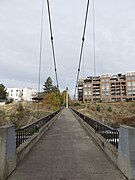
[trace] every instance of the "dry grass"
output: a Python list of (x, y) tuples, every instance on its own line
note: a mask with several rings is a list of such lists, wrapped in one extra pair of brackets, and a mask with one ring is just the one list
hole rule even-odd
[(37, 103), (31, 102), (23, 102), (21, 103), (14, 103), (1, 106), (0, 107), (0, 126), (10, 124), (15, 124), (17, 128), (21, 127), (34, 121), (51, 113), (52, 111), (53, 110), (46, 108), (48, 107), (43, 107), (42, 104), (39, 104), (39, 115), (38, 117), (37, 107)]
[[(115, 103), (90, 103), (85, 105), (82, 109), (80, 105), (79, 111), (94, 119), (101, 121), (106, 124), (108, 125), (115, 126), (119, 126), (120, 124), (124, 124), (128, 125), (135, 126), (135, 102), (119, 102)], [(100, 110), (96, 107), (99, 106), (100, 108)]]

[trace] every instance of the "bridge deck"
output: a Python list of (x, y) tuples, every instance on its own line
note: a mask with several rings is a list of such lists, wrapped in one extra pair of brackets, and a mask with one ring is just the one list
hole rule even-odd
[(43, 136), (40, 140), (27, 156), (21, 163), (8, 179), (9, 180), (59, 180), (103, 180), (116, 180), (125, 179), (118, 169), (111, 163), (105, 155), (92, 141), (88, 136), (84, 130), (80, 125), (73, 115), (70, 110), (64, 109), (58, 119), (53, 125)]

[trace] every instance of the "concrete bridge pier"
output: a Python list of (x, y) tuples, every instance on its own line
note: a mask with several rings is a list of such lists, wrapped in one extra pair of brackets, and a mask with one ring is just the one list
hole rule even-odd
[(126, 177), (128, 177), (129, 180), (135, 180), (135, 128), (127, 126), (121, 126), (120, 129), (119, 146), (118, 153), (119, 151), (118, 156), (118, 166), (119, 168), (123, 173)]
[(7, 176), (9, 176), (10, 173), (15, 169), (16, 165), (16, 152), (15, 154), (16, 150), (15, 129), (14, 125), (8, 125), (0, 127), (0, 180), (5, 180)]

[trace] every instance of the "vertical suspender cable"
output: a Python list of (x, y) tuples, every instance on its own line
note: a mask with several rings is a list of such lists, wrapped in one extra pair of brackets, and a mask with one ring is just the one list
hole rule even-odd
[(47, 0), (48, 14), (49, 21), (50, 31), (51, 38), (52, 50), (53, 55), (54, 67), (56, 79), (57, 87), (59, 90), (59, 85), (57, 71), (56, 60), (55, 51), (53, 37), (52, 25), (51, 20), (51, 16), (50, 7), (49, 0)]
[(83, 51), (84, 45), (85, 36), (87, 23), (88, 16), (89, 8), (90, 1), (88, 0), (87, 4), (86, 13), (84, 27), (82, 41), (80, 54), (79, 61), (78, 69), (76, 81), (75, 89), (74, 96), (74, 101), (76, 97), (77, 86), (78, 88), (78, 82), (80, 71), (81, 64)]
[(84, 73), (85, 63), (84, 59), (85, 59), (84, 53), (83, 51), (82, 63), (82, 78), (84, 78)]
[(43, 22), (44, 8), (44, 0), (42, 0), (42, 4), (41, 17), (41, 25), (40, 34), (40, 38), (39, 53), (39, 68), (38, 72), (39, 70), (38, 75), (38, 104), (37, 108), (38, 116), (39, 118), (39, 96), (40, 88), (41, 74), (41, 68), (42, 54), (42, 47), (43, 33)]
[[(94, 68), (94, 78), (96, 75), (96, 55), (95, 48), (96, 50), (95, 37), (95, 7), (94, 0), (93, 1), (93, 14), (92, 12), (93, 16), (93, 54)], [(95, 88), (95, 103), (96, 101), (96, 86)]]

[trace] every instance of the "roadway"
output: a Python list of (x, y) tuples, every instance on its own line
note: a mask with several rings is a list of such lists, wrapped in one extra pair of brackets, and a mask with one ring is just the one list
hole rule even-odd
[(114, 165), (106, 156), (102, 150), (96, 145), (95, 145), (91, 139), (86, 133), (79, 123), (75, 118), (72, 113), (69, 109), (64, 109), (56, 121), (53, 125), (42, 137), (39, 141), (25, 158), (21, 162), (16, 169), (7, 180), (124, 180), (126, 179), (121, 173)]

